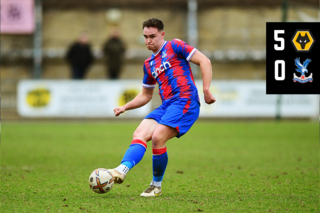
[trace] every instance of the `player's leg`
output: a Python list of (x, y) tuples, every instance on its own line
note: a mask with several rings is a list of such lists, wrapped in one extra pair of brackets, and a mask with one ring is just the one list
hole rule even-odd
[(153, 134), (152, 139), (153, 161), (153, 179), (154, 185), (161, 187), (161, 183), (167, 166), (168, 160), (168, 156), (167, 151), (166, 142), (172, 138), (178, 135), (178, 131), (174, 128), (165, 125), (159, 124)]
[(153, 179), (148, 189), (143, 192), (140, 196), (146, 196), (144, 197), (155, 196), (160, 196), (162, 193), (161, 189), (161, 185), (168, 161), (168, 157), (166, 145), (165, 145), (167, 141), (174, 137), (178, 135), (178, 131), (174, 128), (165, 125), (159, 124), (155, 130), (152, 137), (153, 162)]
[(145, 197), (154, 196), (158, 196), (162, 194), (161, 185), (166, 168), (168, 160), (167, 150), (165, 144), (168, 140), (175, 136), (179, 138), (183, 135), (188, 131), (199, 116), (199, 104), (196, 100), (190, 99), (182, 99), (171, 104), (167, 109), (159, 124), (154, 132), (152, 139), (153, 151), (153, 179), (149, 188), (144, 192), (140, 195)]
[(158, 124), (155, 120), (151, 119), (144, 119), (135, 131), (133, 135), (133, 140), (130, 145), (121, 162), (121, 164), (125, 165), (126, 166), (130, 169), (140, 162), (143, 157), (147, 147), (147, 142), (151, 140), (153, 133), (158, 125)]
[(114, 169), (110, 170), (110, 171), (115, 178), (115, 183), (119, 183), (119, 184), (123, 182), (128, 171), (131, 169), (141, 161), (143, 157), (147, 147), (147, 143), (152, 137), (153, 133), (159, 123), (152, 119), (144, 119), (135, 131), (133, 135), (133, 139), (122, 160), (120, 165)]

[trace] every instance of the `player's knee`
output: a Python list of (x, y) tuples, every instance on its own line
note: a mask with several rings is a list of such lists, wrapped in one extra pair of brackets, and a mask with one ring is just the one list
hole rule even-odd
[(139, 139), (145, 142), (148, 142), (151, 138), (151, 136), (149, 136), (142, 131), (138, 129), (133, 133), (133, 139)]
[(165, 142), (162, 137), (158, 134), (153, 134), (152, 139), (152, 147), (155, 148), (162, 147), (165, 143)]
[(133, 134), (133, 138), (136, 138), (140, 136), (140, 134), (139, 130), (135, 130)]

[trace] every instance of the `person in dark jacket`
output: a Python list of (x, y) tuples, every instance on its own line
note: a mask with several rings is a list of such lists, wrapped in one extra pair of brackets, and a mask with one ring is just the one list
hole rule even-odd
[(92, 64), (93, 60), (93, 55), (91, 50), (91, 46), (89, 42), (88, 36), (87, 34), (83, 32), (79, 36), (78, 40), (69, 47), (67, 54), (67, 60), (69, 63), (71, 67), (72, 75), (72, 79), (83, 79), (85, 76), (90, 65)]
[(112, 32), (111, 36), (103, 46), (103, 52), (106, 60), (107, 76), (111, 79), (118, 79), (120, 75), (122, 65), (125, 51), (125, 47), (120, 37), (120, 32), (116, 29)]

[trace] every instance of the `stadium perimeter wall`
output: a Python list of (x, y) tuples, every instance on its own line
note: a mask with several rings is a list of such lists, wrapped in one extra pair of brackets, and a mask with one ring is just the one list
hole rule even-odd
[[(65, 49), (76, 39), (79, 32), (83, 30), (88, 30), (92, 45), (96, 55), (95, 63), (90, 69), (85, 79), (106, 79), (105, 66), (104, 61), (101, 57), (101, 46), (111, 32), (115, 27), (119, 28), (127, 47), (126, 58), (120, 79), (141, 79), (143, 75), (142, 68), (143, 61), (151, 54), (145, 48), (141, 31), (141, 23), (148, 18), (157, 17), (163, 20), (165, 24), (166, 40), (177, 38), (187, 41), (187, 13), (186, 8), (179, 7), (158, 9), (121, 8), (121, 21), (117, 24), (111, 23), (106, 20), (106, 12), (108, 8), (93, 9), (52, 7), (43, 9), (43, 49), (44, 53), (42, 79), (70, 79), (70, 70), (64, 58)], [(281, 5), (268, 7), (261, 6), (251, 7), (237, 7), (233, 6), (215, 7), (201, 7), (198, 12), (198, 22), (199, 38), (198, 49), (202, 51), (212, 60), (213, 74), (213, 79), (217, 80), (232, 79), (249, 79), (261, 80), (265, 79), (265, 60), (215, 60), (212, 56), (212, 51), (219, 50), (242, 50), (251, 51), (265, 49), (265, 22), (281, 21)], [(33, 39), (31, 35), (1, 35), (1, 120), (18, 120), (22, 118), (17, 114), (17, 84), (22, 79), (32, 79), (33, 74), (31, 50), (32, 49)], [(305, 6), (304, 11), (312, 15), (316, 15), (316, 10)], [(299, 19), (294, 12), (288, 12), (291, 20)], [(25, 57), (18, 56), (20, 51), (25, 51)]]

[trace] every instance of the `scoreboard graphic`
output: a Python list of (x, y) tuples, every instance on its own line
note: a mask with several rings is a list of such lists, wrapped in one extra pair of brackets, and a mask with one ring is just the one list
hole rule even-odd
[(273, 22), (266, 24), (266, 87), (267, 94), (320, 94), (320, 22)]

